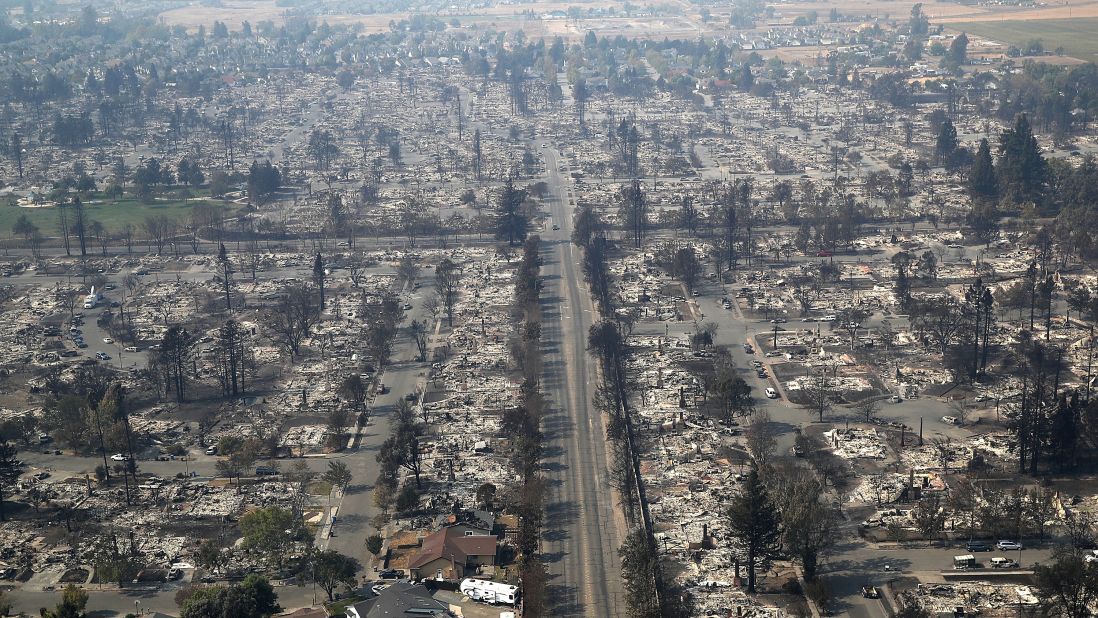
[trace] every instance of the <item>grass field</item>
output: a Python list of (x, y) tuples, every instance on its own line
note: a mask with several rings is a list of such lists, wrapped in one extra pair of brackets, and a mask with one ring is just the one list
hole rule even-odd
[[(85, 217), (87, 221), (100, 221), (109, 232), (119, 232), (128, 222), (140, 231), (147, 216), (163, 214), (178, 221), (188, 216), (194, 206), (204, 202), (179, 200), (145, 203), (129, 197), (117, 201), (85, 200)], [(40, 229), (43, 236), (49, 237), (58, 235), (58, 213), (56, 207), (36, 208), (23, 208), (0, 202), (0, 237), (10, 236), (14, 223), (24, 214)]]
[(1098, 61), (1098, 17), (1081, 17), (1073, 19), (1020, 20), (994, 21), (952, 22), (944, 24), (954, 30), (962, 31), (1002, 43), (1023, 47), (1030, 40), (1039, 39), (1048, 52), (1062, 46), (1067, 55), (1086, 61)]

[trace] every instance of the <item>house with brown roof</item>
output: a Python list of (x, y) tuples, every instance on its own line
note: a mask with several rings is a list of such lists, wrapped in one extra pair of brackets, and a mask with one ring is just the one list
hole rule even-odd
[(488, 534), (474, 534), (460, 526), (444, 528), (424, 538), (419, 551), (409, 561), (408, 567), (412, 579), (428, 579), (456, 581), (483, 571), (483, 567), (495, 567), (498, 550), (498, 540), (496, 536)]

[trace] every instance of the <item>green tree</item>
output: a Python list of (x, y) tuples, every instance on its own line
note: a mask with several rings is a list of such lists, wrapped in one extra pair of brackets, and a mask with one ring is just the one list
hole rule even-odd
[(37, 226), (34, 225), (25, 214), (21, 214), (17, 221), (13, 224), (12, 233), (15, 235), (22, 236), (25, 241), (29, 241), (34, 232), (38, 230)]
[(629, 615), (634, 618), (656, 618), (660, 616), (659, 604), (655, 592), (658, 580), (659, 559), (654, 539), (642, 529), (635, 529), (628, 534), (620, 549), (622, 576), (626, 594), (626, 601), (629, 607)]
[(7, 492), (15, 483), (23, 469), (23, 464), (16, 456), (18, 451), (16, 446), (7, 440), (0, 441), (0, 521), (6, 521), (6, 513), (3, 503), (4, 496)]
[(1026, 115), (1019, 114), (1012, 129), (1004, 130), (1000, 137), (999, 150), (998, 175), (999, 185), (1005, 197), (1016, 203), (1030, 202), (1038, 203), (1045, 189), (1047, 166)]
[(273, 506), (254, 510), (244, 515), (239, 522), (240, 528), (243, 535), (243, 545), (246, 549), (255, 550), (269, 557), (276, 557), (280, 566), (289, 544), (299, 536), (300, 530), (300, 524), (290, 511)]
[(499, 199), (496, 221), (496, 237), (500, 239), (506, 239), (509, 246), (514, 246), (526, 237), (529, 218), (523, 207), (527, 199), (527, 189), (518, 189), (514, 187), (512, 179), (508, 178)]
[(1098, 565), (1085, 561), (1082, 555), (1074, 553), (1063, 553), (1053, 563), (1038, 565), (1035, 569), (1036, 586), (1041, 606), (1047, 616), (1067, 618), (1085, 618), (1093, 615), (1090, 610), (1098, 599)]
[(368, 551), (375, 556), (379, 555), (383, 547), (384, 539), (380, 534), (375, 534), (368, 536), (365, 543)]
[(969, 171), (967, 182), (969, 192), (973, 199), (994, 200), (998, 193), (998, 183), (988, 140), (984, 137), (980, 142), (972, 165)]
[(312, 572), (307, 575), (326, 592), (329, 601), (333, 601), (336, 589), (342, 585), (352, 589), (356, 582), (356, 573), (361, 567), (360, 563), (354, 558), (346, 556), (333, 550), (317, 551), (313, 556), (314, 562)]
[(768, 493), (759, 476), (758, 469), (753, 467), (744, 483), (741, 493), (736, 497), (728, 511), (729, 525), (733, 534), (740, 542), (746, 553), (746, 564), (748, 575), (748, 592), (756, 593), (756, 568), (774, 555), (782, 535), (781, 521), (777, 511), (771, 502)]
[(345, 490), (351, 483), (353, 476), (349, 468), (345, 463), (336, 461), (329, 461), (327, 470), (321, 477), (322, 480), (341, 490)]
[(235, 584), (228, 587), (218, 586), (198, 588), (182, 603), (180, 618), (266, 618), (283, 610), (277, 603), (277, 596), (267, 579), (255, 574), (250, 574), (239, 584)]
[(814, 476), (802, 474), (783, 484), (780, 498), (784, 545), (802, 565), (805, 579), (810, 582), (816, 579), (817, 569), (821, 555), (833, 547), (837, 536), (838, 513), (821, 501), (826, 493), (825, 489)]
[[(88, 593), (85, 591), (69, 583), (63, 590), (61, 602), (52, 610), (44, 610), (42, 614), (43, 618), (83, 618), (86, 614), (85, 610), (88, 599)], [(2, 614), (7, 615), (6, 610)]]
[(278, 189), (281, 185), (282, 179), (281, 172), (268, 161), (261, 164), (254, 160), (249, 169), (247, 179), (248, 195), (259, 205), (264, 204)]
[(947, 118), (941, 125), (940, 129), (936, 138), (935, 155), (939, 162), (946, 161), (951, 157), (958, 147), (957, 133), (952, 121)]
[(956, 65), (963, 65), (967, 60), (967, 47), (970, 41), (963, 31), (961, 34), (954, 38), (950, 45), (949, 52), (949, 59)]

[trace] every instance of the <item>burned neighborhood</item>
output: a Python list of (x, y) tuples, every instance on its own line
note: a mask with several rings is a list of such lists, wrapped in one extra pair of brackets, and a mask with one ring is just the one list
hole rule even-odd
[(1024, 1), (616, 3), (279, 1), (109, 3), (11, 0), (0, 11), (0, 616), (362, 617), (527, 617), (1098, 616), (1098, 400), (1093, 400), (1098, 243), (1096, 8)]

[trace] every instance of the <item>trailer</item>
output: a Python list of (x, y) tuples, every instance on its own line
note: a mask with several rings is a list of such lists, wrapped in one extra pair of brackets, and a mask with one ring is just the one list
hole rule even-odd
[(460, 592), (475, 601), (490, 604), (502, 604), (515, 606), (519, 597), (519, 590), (517, 586), (490, 581), (467, 578), (462, 581), (459, 587)]
[(954, 556), (953, 561), (953, 566), (954, 570), (965, 570), (977, 568), (976, 560), (974, 555), (969, 554), (967, 555), (962, 555)]

